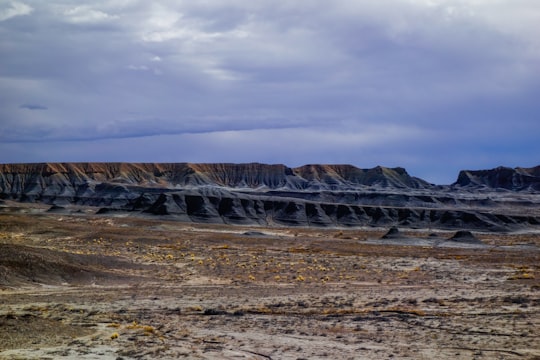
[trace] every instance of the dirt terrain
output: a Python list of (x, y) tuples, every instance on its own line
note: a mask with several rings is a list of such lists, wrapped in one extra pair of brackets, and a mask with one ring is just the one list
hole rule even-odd
[(0, 359), (13, 359), (338, 359), (540, 359), (540, 233), (478, 233), (450, 240), (456, 232), (395, 229), (382, 239), (389, 228), (344, 229), (316, 228), (253, 227), (184, 223), (153, 218), (96, 215), (81, 208), (68, 214), (48, 212), (49, 206), (6, 202), (0, 205)]

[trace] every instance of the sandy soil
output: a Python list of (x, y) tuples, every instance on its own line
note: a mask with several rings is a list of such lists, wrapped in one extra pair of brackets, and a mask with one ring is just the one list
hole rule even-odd
[(448, 243), (452, 233), (440, 232), (429, 238), (430, 231), (403, 232), (407, 239), (378, 240), (389, 229), (317, 229), (249, 228), (188, 224), (140, 218), (50, 214), (42, 208), (2, 206), (0, 213), (0, 359), (326, 359), (540, 359), (540, 339), (536, 331), (540, 326), (540, 234), (475, 234), (485, 245)]

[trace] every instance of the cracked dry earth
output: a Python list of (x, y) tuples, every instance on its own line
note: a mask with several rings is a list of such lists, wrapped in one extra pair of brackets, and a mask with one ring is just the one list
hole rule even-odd
[[(443, 247), (389, 243), (377, 240), (386, 231), (265, 228), (244, 228), (236, 226), (184, 224), (148, 218), (112, 218), (89, 215), (60, 215), (24, 207), (1, 209), (0, 221), (0, 359), (325, 359), (540, 359), (539, 234), (510, 235), (476, 234), (487, 245)], [(426, 237), (428, 233), (417, 231), (405, 235)], [(449, 238), (452, 233), (439, 233)]]

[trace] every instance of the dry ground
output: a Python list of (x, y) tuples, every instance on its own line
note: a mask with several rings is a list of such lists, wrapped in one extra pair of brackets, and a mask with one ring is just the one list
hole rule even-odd
[[(0, 208), (0, 359), (325, 359), (540, 359), (540, 279), (540, 234), (477, 234), (486, 246), (460, 245), (434, 247), (431, 240), (403, 243), (378, 240), (387, 229), (356, 230), (330, 229), (247, 228), (218, 225), (185, 224), (151, 218), (103, 217), (82, 213), (72, 215), (48, 213), (36, 206), (5, 204)], [(428, 231), (408, 231), (406, 236), (428, 238)], [(439, 238), (449, 238), (453, 233), (438, 232)]]

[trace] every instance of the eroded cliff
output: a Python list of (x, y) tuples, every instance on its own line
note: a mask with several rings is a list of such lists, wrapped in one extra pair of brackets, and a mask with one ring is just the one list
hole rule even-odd
[(134, 215), (157, 215), (184, 221), (263, 225), (309, 226), (382, 226), (397, 225), (405, 227), (454, 229), (459, 228), (493, 231), (503, 231), (537, 227), (540, 223), (539, 168), (500, 168), (478, 171), (461, 171), (455, 184), (448, 186), (434, 185), (408, 174), (405, 169), (377, 167), (370, 169), (360, 169), (350, 165), (307, 165), (292, 169), (284, 165), (248, 164), (135, 163), (42, 163), (38, 164), (0, 164), (0, 198), (28, 202), (40, 202), (56, 206), (52, 211), (68, 211), (71, 206), (87, 206), (95, 208), (98, 214), (121, 212)]

